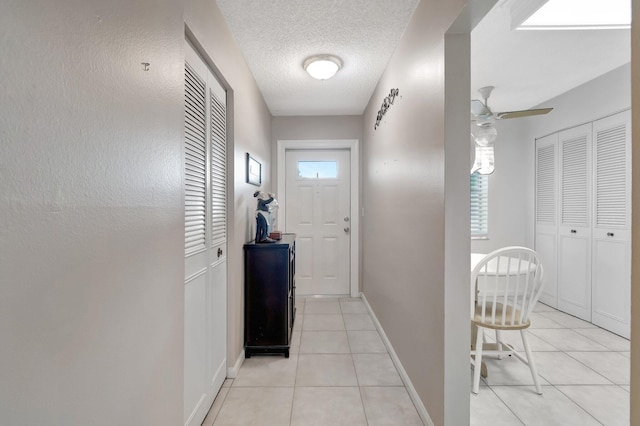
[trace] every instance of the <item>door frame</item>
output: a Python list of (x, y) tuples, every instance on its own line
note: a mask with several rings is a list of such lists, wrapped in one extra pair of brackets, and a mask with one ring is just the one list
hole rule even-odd
[(277, 140), (277, 192), (279, 200), (279, 215), (280, 225), (286, 233), (286, 195), (285, 190), (286, 174), (286, 165), (285, 156), (287, 150), (313, 150), (324, 149), (329, 150), (342, 149), (350, 151), (350, 168), (351, 202), (350, 211), (352, 236), (350, 247), (350, 297), (359, 297), (359, 272), (360, 210), (359, 163), (360, 159), (359, 150), (359, 140), (353, 139), (324, 139), (322, 140)]

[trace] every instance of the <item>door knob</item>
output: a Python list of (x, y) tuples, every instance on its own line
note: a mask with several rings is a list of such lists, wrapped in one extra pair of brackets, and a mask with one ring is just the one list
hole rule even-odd
[(349, 222), (350, 218), (349, 220), (349, 217), (344, 217), (344, 221), (347, 222)]
[(345, 227), (344, 230), (345, 233), (349, 233), (350, 229), (349, 227)]

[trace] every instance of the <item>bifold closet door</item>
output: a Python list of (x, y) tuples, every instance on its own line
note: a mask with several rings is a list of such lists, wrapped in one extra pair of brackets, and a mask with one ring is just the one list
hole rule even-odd
[(184, 425), (201, 425), (226, 376), (227, 282), (226, 238), (227, 234), (226, 207), (226, 92), (214, 77), (210, 69), (188, 42), (185, 42), (185, 123), (184, 146), (185, 232), (185, 264), (184, 413)]
[(558, 133), (559, 161), (559, 192), (560, 196), (558, 238), (558, 308), (568, 313), (591, 322), (591, 168), (592, 127), (590, 123), (563, 131)]
[(593, 122), (594, 169), (593, 206), (594, 223), (593, 231), (592, 276), (592, 319), (593, 323), (628, 338), (630, 334), (630, 304), (631, 234), (630, 225), (631, 139), (630, 110)]

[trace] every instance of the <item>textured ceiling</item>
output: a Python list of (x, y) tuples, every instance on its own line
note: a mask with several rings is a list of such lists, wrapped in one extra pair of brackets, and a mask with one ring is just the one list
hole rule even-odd
[[(218, 5), (252, 72), (270, 110), (273, 115), (361, 115), (379, 79), (396, 47), (419, 0), (217, 0)], [(630, 61), (630, 30), (552, 31), (510, 31), (509, 6), (521, 0), (499, 0), (496, 5), (471, 33), (471, 98), (480, 98), (477, 89), (491, 84), (496, 87), (489, 100), (490, 107), (496, 112), (531, 108)], [(325, 53), (337, 55), (343, 60), (343, 67), (331, 80), (319, 81), (308, 76), (301, 65), (308, 56)]]
[[(273, 115), (358, 115), (362, 114), (379, 79), (396, 47), (419, 0), (217, 0), (218, 5), (237, 42), (270, 110)], [(331, 80), (321, 81), (311, 78), (301, 66), (307, 57), (318, 54), (334, 54), (343, 60), (342, 68)]]
[(471, 98), (481, 99), (476, 89), (485, 86), (492, 85), (496, 87), (489, 100), (489, 106), (496, 112), (531, 108), (616, 68), (630, 62), (630, 30), (532, 31), (510, 31), (510, 5), (521, 0), (501, 0), (478, 25), (471, 34)]

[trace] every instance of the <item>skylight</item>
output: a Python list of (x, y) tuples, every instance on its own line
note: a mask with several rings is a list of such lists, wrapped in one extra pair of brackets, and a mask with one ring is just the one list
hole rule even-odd
[(547, 0), (543, 5), (516, 27), (520, 30), (573, 30), (596, 29), (629, 29), (631, 22), (631, 0)]

